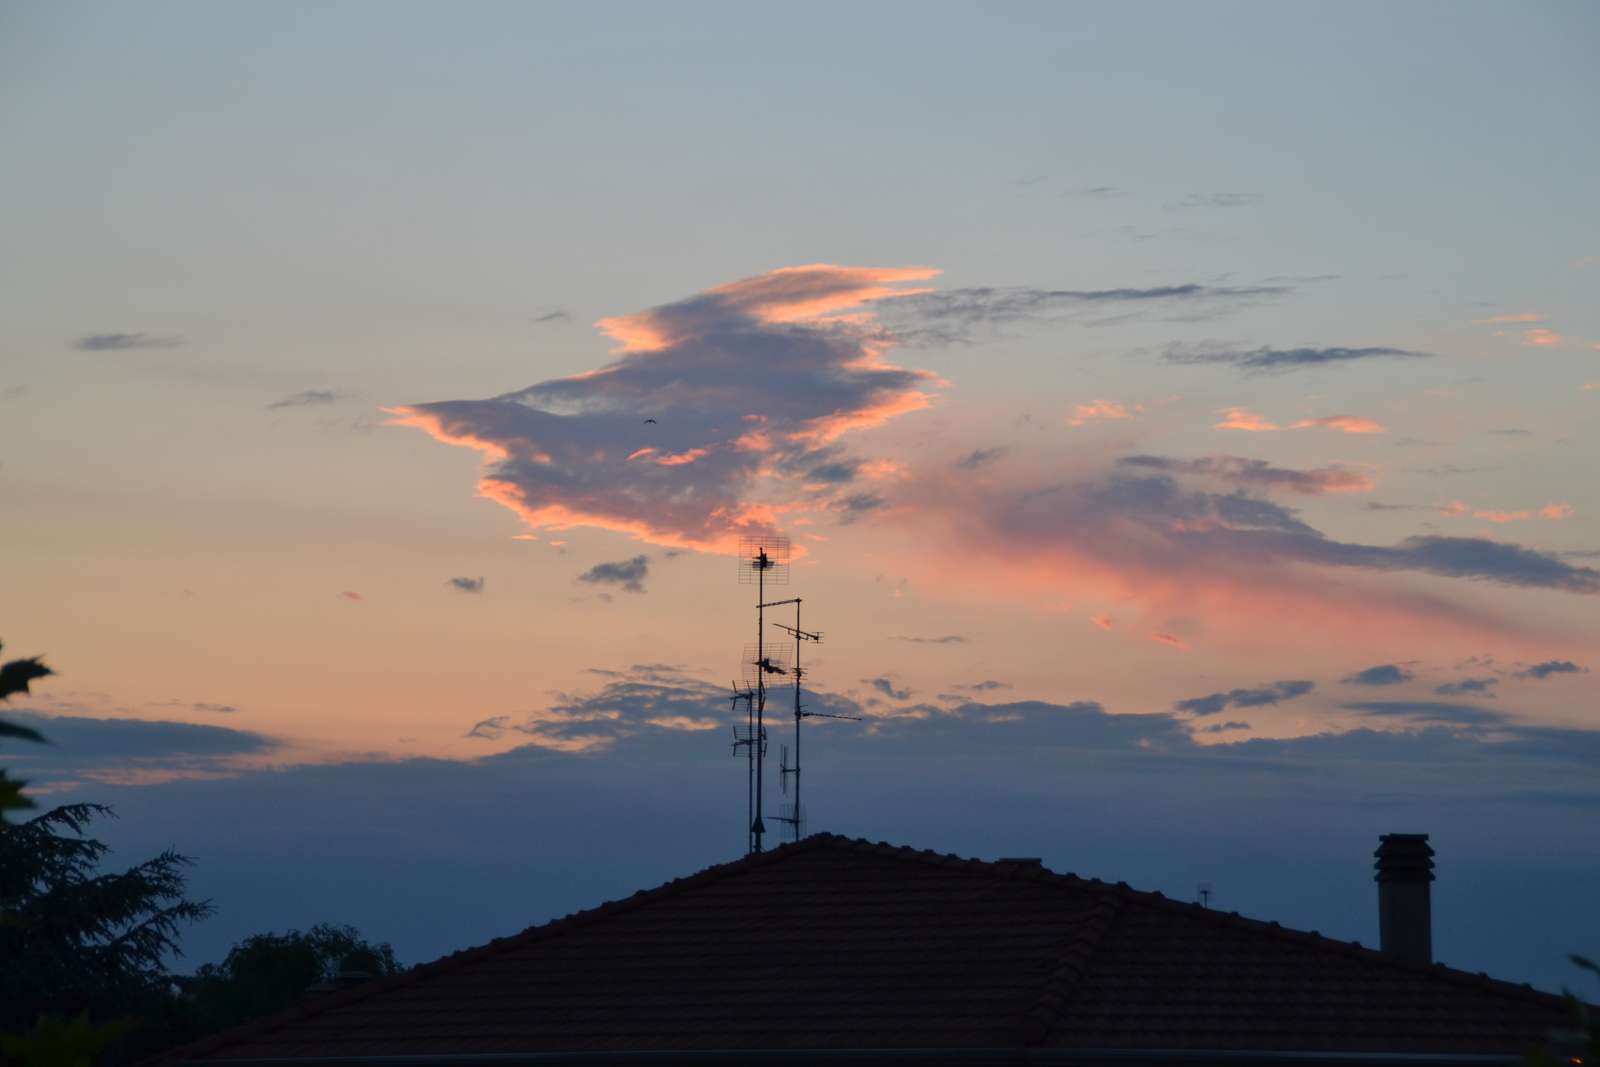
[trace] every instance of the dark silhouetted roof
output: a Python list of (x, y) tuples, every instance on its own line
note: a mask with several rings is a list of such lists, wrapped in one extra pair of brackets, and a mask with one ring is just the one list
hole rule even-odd
[(1360, 947), (1022, 863), (987, 863), (823, 834), (712, 869), (345, 992), (315, 996), (290, 1013), (177, 1050), (171, 1060), (429, 1057), (641, 1050), (966, 1049), (1073, 1049), (1518, 1054), (1568, 1019), (1558, 997), (1439, 966), (1410, 965)]

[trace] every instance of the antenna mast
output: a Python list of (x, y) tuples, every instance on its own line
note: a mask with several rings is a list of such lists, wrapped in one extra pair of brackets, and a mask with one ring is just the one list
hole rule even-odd
[(750, 724), (750, 748), (754, 783), (751, 819), (749, 825), (749, 851), (756, 854), (762, 851), (765, 828), (763, 817), (763, 772), (766, 736), (764, 722), (767, 674), (787, 674), (778, 654), (768, 651), (764, 633), (765, 589), (767, 584), (786, 584), (789, 576), (790, 544), (788, 538), (776, 535), (742, 537), (740, 545), (739, 578), (741, 584), (757, 584), (757, 638), (753, 657), (746, 656), (754, 674), (750, 704), (753, 710), (753, 720)]

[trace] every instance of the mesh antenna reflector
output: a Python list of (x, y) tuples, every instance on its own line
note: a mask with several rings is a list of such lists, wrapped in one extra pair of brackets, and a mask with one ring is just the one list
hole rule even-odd
[(755, 584), (759, 581), (769, 585), (788, 583), (791, 548), (789, 537), (779, 535), (751, 535), (740, 538), (739, 549), (739, 583), (744, 584)]

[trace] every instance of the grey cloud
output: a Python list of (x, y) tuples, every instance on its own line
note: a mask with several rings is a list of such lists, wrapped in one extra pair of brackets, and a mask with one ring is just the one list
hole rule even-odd
[(892, 636), (890, 640), (919, 644), (936, 644), (940, 645), (957, 644), (963, 644), (968, 642), (968, 638), (962, 635), (954, 634), (928, 637), (924, 636)]
[(1009, 450), (1004, 447), (993, 447), (989, 448), (978, 448), (957, 459), (953, 464), (957, 469), (973, 470), (997, 460), (1005, 455)]
[(978, 692), (985, 692), (1012, 688), (1011, 684), (1002, 682), (995, 680), (985, 680), (973, 684), (960, 686), (958, 687)]
[(841, 523), (848, 524), (853, 522), (870, 512), (880, 509), (886, 504), (886, 500), (877, 493), (864, 492), (849, 495), (836, 502), (834, 509), (842, 513)]
[(825, 463), (811, 468), (806, 473), (807, 479), (814, 482), (845, 483), (853, 481), (857, 476), (860, 465), (859, 461), (850, 460)]
[(1180, 200), (1171, 202), (1166, 205), (1168, 209), (1175, 210), (1198, 208), (1229, 208), (1245, 206), (1261, 200), (1261, 194), (1236, 192), (1191, 193)]
[(913, 694), (912, 690), (908, 688), (897, 689), (888, 677), (877, 677), (869, 679), (862, 679), (863, 684), (866, 684), (885, 696), (897, 701), (905, 701), (910, 699)]
[(86, 351), (115, 351), (141, 349), (165, 349), (179, 347), (187, 342), (181, 335), (154, 335), (142, 332), (126, 333), (113, 332), (85, 335), (73, 342), (73, 347)]
[(1383, 664), (1374, 666), (1350, 675), (1341, 680), (1346, 684), (1373, 686), (1384, 686), (1404, 683), (1411, 680), (1414, 676), (1411, 671), (1397, 664)]
[(231, 714), (239, 712), (239, 708), (235, 705), (200, 702), (193, 702), (190, 706), (194, 711), (218, 714)]
[(1220, 723), (1216, 723), (1200, 728), (1195, 732), (1201, 733), (1216, 734), (1250, 728), (1248, 723), (1234, 721), (1226, 721)]
[(1332, 366), (1367, 360), (1432, 358), (1432, 353), (1385, 347), (1350, 348), (1346, 347), (1308, 347), (1285, 349), (1262, 347), (1247, 349), (1226, 346), (1213, 342), (1200, 345), (1173, 344), (1166, 347), (1165, 358), (1168, 362), (1181, 365), (1230, 365), (1249, 373), (1279, 373), (1319, 366)]
[(578, 580), (590, 584), (607, 584), (620, 586), (623, 590), (634, 593), (645, 593), (644, 581), (648, 576), (649, 558), (643, 554), (627, 560), (599, 563), (578, 576)]
[(485, 584), (485, 579), (481, 576), (477, 578), (458, 576), (447, 579), (447, 584), (461, 592), (474, 594), (483, 592)]
[(894, 340), (907, 344), (940, 344), (971, 343), (979, 327), (996, 327), (1011, 323), (1038, 321), (1075, 321), (1088, 326), (1151, 316), (1172, 322), (1215, 318), (1252, 305), (1280, 298), (1293, 291), (1285, 286), (1221, 286), (1187, 283), (1168, 286), (1090, 290), (1055, 290), (1025, 287), (989, 287), (943, 290), (898, 300), (883, 310)]
[(299, 407), (332, 405), (353, 395), (340, 390), (305, 390), (285, 397), (267, 405), (268, 410)]
[(1341, 704), (1342, 708), (1381, 718), (1400, 718), (1414, 722), (1469, 726), (1499, 725), (1508, 721), (1506, 714), (1472, 705), (1426, 701), (1370, 701)]
[[(265, 755), (281, 749), (281, 742), (259, 733), (218, 726), (157, 720), (105, 719), (86, 716), (48, 715), (25, 709), (7, 712), (7, 717), (41, 731), (51, 744), (8, 747), (6, 764), (21, 773), (21, 777), (41, 783), (85, 779), (100, 781), (135, 780), (159, 780), (174, 777), (231, 773), (240, 758)], [(237, 711), (229, 705), (191, 704), (193, 710), (218, 713)]]
[(537, 316), (533, 321), (536, 323), (550, 323), (570, 320), (572, 316), (565, 310), (559, 309)]
[(1229, 707), (1254, 707), (1272, 705), (1307, 694), (1314, 689), (1314, 682), (1307, 680), (1283, 680), (1252, 689), (1239, 688), (1226, 692), (1218, 692), (1205, 696), (1177, 701), (1174, 705), (1175, 710), (1198, 716), (1205, 716), (1219, 713)]
[(1312, 495), (1363, 490), (1371, 487), (1371, 478), (1359, 470), (1337, 465), (1319, 468), (1299, 469), (1277, 467), (1267, 461), (1227, 455), (1209, 456), (1186, 460), (1163, 456), (1141, 454), (1123, 457), (1118, 461), (1121, 466), (1175, 473), (1214, 477), (1220, 481), (1240, 487), (1268, 492), (1284, 492)]
[(1473, 694), (1482, 694), (1493, 697), (1493, 689), (1498, 683), (1500, 679), (1492, 677), (1462, 679), (1458, 681), (1439, 685), (1433, 691), (1436, 695), (1447, 696), (1459, 696)]
[[(1223, 495), (1186, 490), (1164, 475), (1144, 478), (1114, 477), (1106, 482), (1051, 486), (1018, 495), (1009, 505), (997, 501), (993, 516), (984, 516), (1013, 543), (1036, 543), (1042, 548), (1069, 539), (1077, 549), (1102, 553), (1122, 565), (1140, 564), (1168, 574), (1174, 569), (1235, 567), (1256, 572), (1272, 563), (1295, 563), (1390, 572), (1407, 571), (1588, 594), (1600, 592), (1600, 570), (1571, 564), (1553, 556), (1510, 543), (1472, 537), (1417, 536), (1388, 547), (1331, 540), (1299, 520), (1294, 510), (1239, 494)], [(1142, 534), (1134, 544), (1127, 537), (1130, 522)]]
[(1553, 674), (1568, 673), (1579, 673), (1585, 670), (1572, 661), (1558, 660), (1551, 660), (1536, 664), (1523, 671), (1517, 673), (1517, 677), (1543, 679)]
[(505, 715), (499, 715), (481, 720), (472, 726), (463, 736), (491, 740), (499, 740), (510, 726), (510, 717)]

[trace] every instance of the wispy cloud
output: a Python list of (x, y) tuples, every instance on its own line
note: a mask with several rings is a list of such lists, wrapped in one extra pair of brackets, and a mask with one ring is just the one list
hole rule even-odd
[(1096, 399), (1075, 404), (1068, 420), (1068, 426), (1079, 427), (1093, 422), (1125, 420), (1143, 411), (1142, 405), (1134, 404), (1131, 409), (1123, 403), (1106, 399)]
[(1572, 661), (1560, 660), (1549, 660), (1534, 665), (1517, 673), (1516, 677), (1523, 678), (1544, 679), (1554, 674), (1581, 673), (1584, 669)]
[(467, 577), (457, 576), (448, 579), (447, 584), (456, 590), (464, 593), (475, 594), (483, 592), (485, 581), (483, 577)]
[(346, 589), (337, 595), (342, 599), (354, 602), (361, 602), (365, 599), (360, 593)]
[(305, 390), (282, 398), (265, 406), (270, 410), (301, 407), (332, 405), (353, 395), (340, 390)]
[(954, 466), (963, 470), (973, 470), (991, 463), (1003, 457), (1009, 450), (1004, 447), (977, 448), (954, 461)]
[(1329, 429), (1348, 434), (1377, 434), (1387, 432), (1387, 428), (1374, 420), (1362, 417), (1349, 415), (1334, 415), (1322, 417), (1302, 419), (1292, 424), (1292, 429), (1319, 428)]
[(572, 317), (570, 313), (563, 309), (559, 309), (536, 316), (533, 321), (542, 324), (569, 321)]
[(1242, 407), (1232, 407), (1221, 410), (1222, 420), (1214, 424), (1213, 428), (1251, 432), (1276, 432), (1282, 430), (1282, 426), (1272, 422), (1263, 415)]
[(142, 349), (166, 349), (178, 347), (186, 343), (186, 339), (180, 335), (157, 335), (141, 332), (124, 333), (113, 332), (84, 335), (73, 342), (73, 347), (86, 351), (118, 351)]
[(1248, 707), (1275, 706), (1284, 701), (1291, 700), (1311, 692), (1315, 687), (1314, 682), (1307, 680), (1284, 680), (1252, 688), (1239, 688), (1175, 702), (1174, 709), (1180, 712), (1200, 716), (1216, 714), (1230, 707)]
[(954, 289), (925, 293), (895, 304), (884, 312), (894, 340), (911, 345), (971, 343), (980, 331), (1020, 322), (1072, 322), (1092, 326), (1152, 318), (1165, 321), (1206, 321), (1288, 295), (1293, 288), (1279, 285), (1227, 286), (1187, 283), (1167, 286), (1089, 290), (1057, 290), (1027, 287)]
[(577, 580), (585, 583), (618, 586), (625, 591), (635, 593), (645, 593), (644, 582), (649, 573), (650, 561), (648, 556), (638, 555), (630, 559), (597, 564), (579, 575)]
[(1316, 495), (1369, 492), (1375, 488), (1374, 478), (1367, 472), (1339, 465), (1310, 469), (1278, 468), (1267, 461), (1227, 455), (1209, 456), (1185, 460), (1155, 455), (1134, 455), (1121, 458), (1118, 462), (1122, 466), (1163, 472), (1211, 477), (1228, 484), (1261, 491)]
[(1176, 210), (1200, 208), (1234, 208), (1246, 206), (1261, 200), (1261, 194), (1242, 192), (1192, 193), (1179, 200), (1166, 203), (1169, 210)]
[(1558, 347), (1565, 343), (1565, 337), (1550, 328), (1536, 327), (1524, 331), (1522, 337), (1522, 345), (1526, 347)]
[(1412, 680), (1415, 674), (1399, 664), (1381, 664), (1357, 672), (1341, 679), (1346, 684), (1370, 686), (1385, 686), (1399, 684)]
[(1342, 708), (1375, 717), (1404, 719), (1416, 724), (1433, 723), (1463, 726), (1495, 725), (1506, 721), (1506, 716), (1501, 712), (1472, 705), (1429, 701), (1370, 701), (1341, 704)]
[(1451, 517), (1461, 517), (1468, 516), (1499, 524), (1524, 521), (1561, 521), (1573, 517), (1575, 510), (1572, 505), (1564, 502), (1551, 503), (1535, 509), (1475, 509), (1460, 501), (1454, 501), (1437, 509), (1440, 514)]
[(1196, 345), (1172, 344), (1165, 350), (1165, 358), (1168, 362), (1181, 365), (1229, 365), (1249, 373), (1280, 373), (1322, 366), (1334, 366), (1376, 360), (1433, 358), (1431, 353), (1387, 347), (1309, 347), (1282, 349), (1263, 347), (1247, 349), (1210, 342)]
[(1492, 696), (1494, 687), (1498, 685), (1500, 679), (1491, 676), (1476, 678), (1467, 678), (1437, 686), (1433, 691), (1436, 695), (1447, 696), (1459, 696), (1477, 694)]
[(908, 636), (900, 635), (891, 637), (890, 640), (918, 644), (932, 644), (939, 645), (962, 644), (967, 643), (969, 639), (965, 635), (952, 634), (937, 636)]
[(1474, 325), (1492, 325), (1536, 323), (1545, 320), (1541, 313), (1523, 312), (1502, 314), (1481, 319), (1472, 320)]
[(914, 691), (909, 688), (897, 688), (889, 677), (880, 677), (861, 679), (863, 684), (867, 685), (876, 692), (895, 701), (907, 701), (914, 695)]

